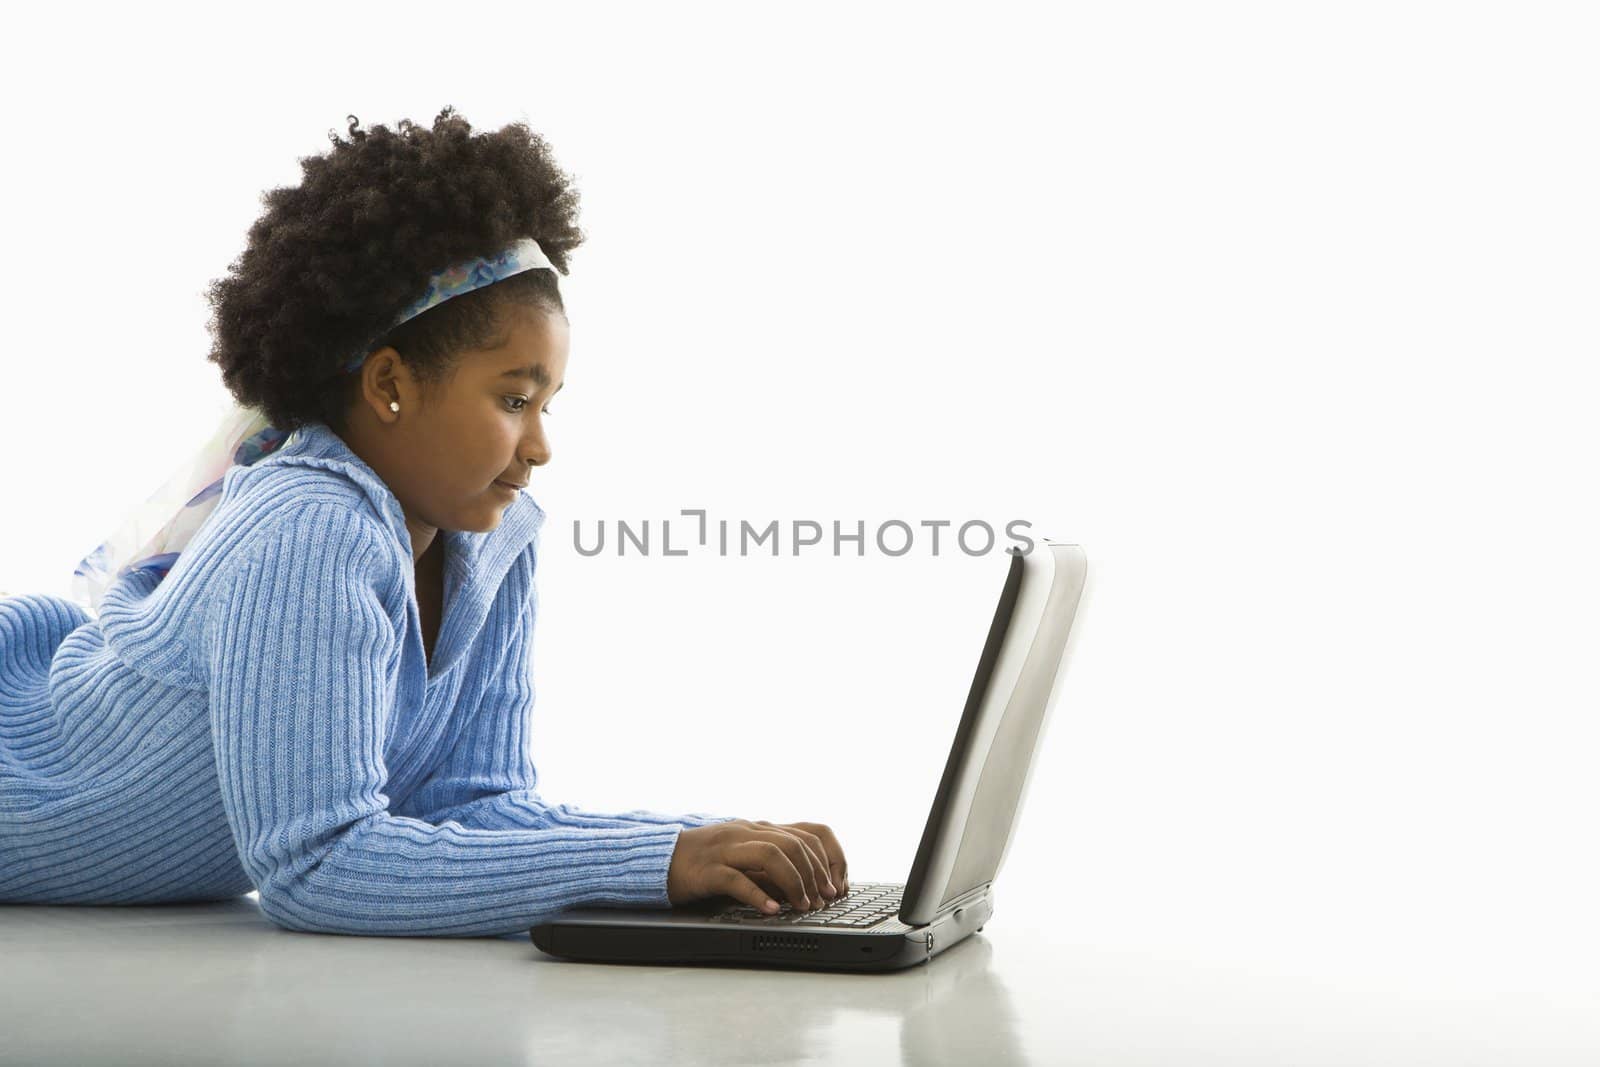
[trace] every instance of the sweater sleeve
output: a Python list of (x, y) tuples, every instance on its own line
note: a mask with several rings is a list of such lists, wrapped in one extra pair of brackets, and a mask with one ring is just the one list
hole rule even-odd
[(734, 819), (708, 813), (664, 814), (642, 809), (623, 812), (600, 812), (565, 803), (551, 804), (541, 799), (537, 791), (537, 770), (531, 758), (529, 727), (535, 694), (531, 671), (532, 640), (537, 600), (530, 573), (509, 584), (511, 594), (495, 603), (482, 636), (497, 665), (482, 676), (476, 708), (460, 708), (458, 731), (441, 766), (419, 793), (425, 795), (424, 816), (433, 823), (452, 821), (466, 827), (485, 829), (618, 828), (649, 826), (697, 827)]
[(394, 815), (389, 811), (383, 748), (395, 692), (405, 606), (403, 577), (383, 559), (390, 551), (377, 524), (339, 502), (314, 501), (299, 505), (239, 552), (204, 618), (201, 644), (210, 679), (209, 707), (222, 801), (242, 865), (259, 891), (260, 908), (272, 922), (292, 930), (369, 935), (486, 936), (518, 932), (565, 908), (591, 903), (667, 907), (666, 880), (680, 825), (569, 826), (556, 821), (516, 828), (481, 829)]

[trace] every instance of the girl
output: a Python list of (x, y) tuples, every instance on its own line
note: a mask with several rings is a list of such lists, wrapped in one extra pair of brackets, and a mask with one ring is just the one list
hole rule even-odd
[(541, 800), (527, 746), (536, 546), (544, 512), (522, 489), (551, 454), (542, 419), (565, 380), (570, 336), (556, 277), (583, 236), (575, 224), (576, 195), (541, 139), (519, 122), (485, 135), (446, 107), (430, 128), (351, 125), (326, 156), (303, 158), (301, 185), (270, 190), (241, 257), (210, 288), (214, 361), (241, 408), (213, 441), (223, 473), (162, 526), (164, 550), (111, 576), (95, 620), (77, 603), (41, 593), (0, 599), (0, 903), (125, 904), (226, 899), (257, 890), (264, 915), (290, 930), (376, 935), (501, 935), (524, 930), (560, 909), (587, 904), (668, 906), (722, 893), (765, 910), (817, 907), (847, 889), (845, 856), (828, 826), (635, 811), (610, 815)]

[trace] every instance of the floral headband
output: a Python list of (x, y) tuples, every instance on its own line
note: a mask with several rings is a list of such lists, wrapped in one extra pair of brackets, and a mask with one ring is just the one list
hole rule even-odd
[[(508, 249), (492, 258), (478, 258), (446, 268), (430, 278), (426, 291), (390, 325), (391, 330), (446, 300), (530, 269), (543, 268), (557, 270), (533, 238), (524, 238)], [(359, 369), (364, 363), (368, 353), (362, 352), (343, 367), (346, 373)]]

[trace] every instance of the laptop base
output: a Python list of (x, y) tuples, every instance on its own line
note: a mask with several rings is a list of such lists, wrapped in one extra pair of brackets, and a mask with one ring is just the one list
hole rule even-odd
[(899, 970), (921, 964), (979, 930), (993, 913), (988, 893), (937, 916), (931, 924), (913, 928), (892, 917), (868, 929), (837, 929), (805, 925), (756, 923), (734, 924), (710, 921), (710, 908), (691, 905), (674, 909), (659, 921), (642, 921), (641, 913), (594, 907), (570, 911), (529, 929), (533, 944), (547, 955), (580, 962), (691, 965), (698, 964), (853, 972), (882, 972)]

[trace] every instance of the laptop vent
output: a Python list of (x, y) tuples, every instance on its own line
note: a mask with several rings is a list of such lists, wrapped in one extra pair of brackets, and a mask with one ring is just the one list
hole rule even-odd
[(814, 937), (787, 935), (758, 934), (754, 936), (753, 947), (756, 951), (779, 951), (783, 952), (802, 951), (814, 952), (820, 950), (820, 941)]

